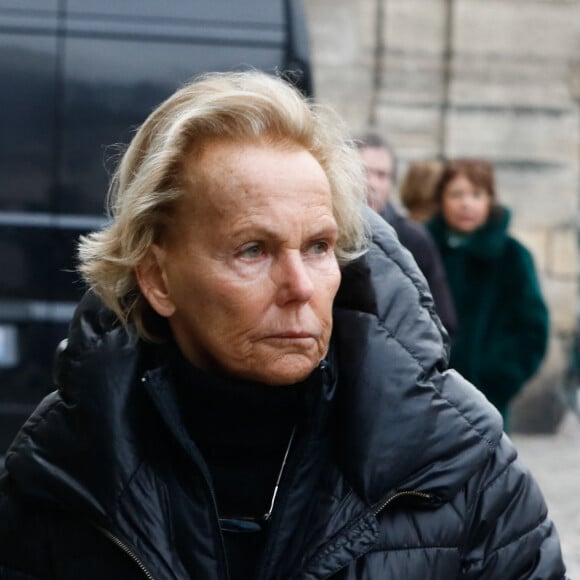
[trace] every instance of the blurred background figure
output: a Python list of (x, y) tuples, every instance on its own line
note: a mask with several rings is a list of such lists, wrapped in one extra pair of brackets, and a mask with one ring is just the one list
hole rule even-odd
[(477, 159), (458, 159), (447, 163), (435, 190), (438, 213), (428, 226), (441, 253), (457, 312), (458, 328), (452, 345), (450, 366), (456, 369), (475, 384), (502, 413), (505, 429), (509, 430), (508, 404), (538, 368), (546, 351), (548, 335), (548, 312), (540, 288), (532, 256), (524, 246), (508, 234), (510, 211), (497, 202), (493, 168), (489, 162)]
[(402, 179), (399, 188), (399, 195), (401, 202), (407, 210), (409, 218), (417, 222), (426, 222), (433, 217), (437, 209), (437, 205), (435, 201), (435, 188), (440, 177), (443, 165), (440, 161), (432, 160), (422, 160), (420, 161), (414, 161), (410, 163), (405, 174)]
[(398, 211), (391, 199), (391, 191), (396, 184), (397, 172), (397, 158), (392, 145), (385, 139), (376, 133), (368, 132), (357, 137), (355, 141), (366, 172), (367, 186), (367, 204), (383, 217), (395, 230), (402, 245), (410, 251), (428, 283), (434, 300), (436, 311), (449, 335), (453, 337), (456, 326), (456, 317), (452, 299), (439, 253), (428, 231), (422, 226), (411, 221)]

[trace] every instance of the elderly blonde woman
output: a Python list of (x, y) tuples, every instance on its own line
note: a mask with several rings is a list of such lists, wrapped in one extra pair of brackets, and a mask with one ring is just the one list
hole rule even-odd
[(152, 114), (136, 135), (121, 162), (111, 190), (112, 224), (80, 242), (80, 267), (92, 289), (79, 306), (57, 361), (57, 390), (44, 401), (22, 429), (8, 453), (0, 503), (0, 578), (5, 579), (341, 579), (564, 578), (558, 539), (539, 490), (501, 430), (501, 418), (478, 391), (454, 372), (446, 372), (446, 343), (423, 279), (386, 224), (363, 211), (364, 186), (357, 155), (345, 137), (336, 118), (312, 106), (283, 81), (254, 72), (206, 76), (179, 90)]

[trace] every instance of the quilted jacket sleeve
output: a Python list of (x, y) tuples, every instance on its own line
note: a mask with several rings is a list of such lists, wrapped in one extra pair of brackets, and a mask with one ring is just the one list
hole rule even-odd
[(544, 580), (562, 580), (566, 578), (557, 532), (547, 513), (547, 508), (539, 487), (527, 469), (516, 458), (517, 454), (505, 435), (498, 448), (490, 460), (484, 472), (469, 484), (468, 495), (472, 500), (468, 512), (467, 528), (461, 579)]

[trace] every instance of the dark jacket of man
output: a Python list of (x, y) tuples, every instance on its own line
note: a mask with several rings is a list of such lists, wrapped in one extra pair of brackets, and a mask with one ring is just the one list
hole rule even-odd
[(454, 337), (457, 326), (456, 313), (451, 293), (448, 286), (445, 270), (438, 250), (430, 234), (424, 226), (413, 222), (398, 211), (392, 203), (388, 202), (380, 214), (394, 229), (402, 245), (410, 251), (427, 281), (435, 303), (435, 309), (450, 337)]
[(467, 237), (457, 237), (449, 233), (442, 218), (438, 217), (428, 225), (440, 250), (458, 314), (459, 326), (451, 351), (450, 365), (478, 387), (499, 410), (506, 420), (508, 403), (538, 368), (546, 351), (549, 330), (548, 311), (542, 296), (532, 256), (524, 246), (508, 234), (510, 215), (507, 209), (501, 209), (498, 215), (490, 219), (485, 226)]
[[(414, 263), (385, 226), (375, 222), (374, 240), (367, 254), (344, 270), (342, 287), (336, 300), (332, 356), (319, 370), (321, 387), (312, 396), (310, 420), (289, 460), (257, 578), (285, 580), (400, 578), (407, 580), (499, 578), (503, 579), (563, 579), (564, 571), (557, 536), (536, 483), (518, 460), (509, 440), (502, 435), (501, 418), (478, 391), (453, 371), (446, 372), (446, 351), (431, 297)], [(90, 295), (78, 310), (58, 366), (58, 391), (48, 396), (21, 431), (6, 458), (7, 475), (0, 487), (0, 576), (1, 580), (186, 579), (227, 579), (226, 562), (210, 479), (202, 457), (179, 421), (179, 410), (161, 370), (149, 367), (151, 347), (133, 340)]]

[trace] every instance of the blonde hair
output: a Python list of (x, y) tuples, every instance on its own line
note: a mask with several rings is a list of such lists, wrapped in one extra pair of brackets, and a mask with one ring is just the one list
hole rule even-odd
[(265, 138), (271, 143), (294, 144), (307, 150), (321, 165), (329, 181), (333, 199), (333, 210), (339, 233), (335, 252), (340, 263), (345, 263), (361, 255), (366, 247), (366, 236), (362, 214), (365, 199), (364, 178), (359, 159), (342, 122), (328, 109), (312, 104), (287, 82), (258, 71), (232, 73), (213, 73), (202, 76), (175, 92), (150, 115), (137, 132), (123, 156), (111, 182), (107, 201), (111, 222), (106, 228), (81, 238), (78, 251), (80, 271), (86, 281), (123, 324), (133, 323), (139, 336), (151, 340), (160, 338), (147, 328), (145, 318), (153, 312), (138, 286), (135, 270), (147, 254), (151, 244), (159, 240), (170, 221), (175, 204), (186, 192), (182, 178), (184, 157), (212, 139), (230, 139), (242, 142), (249, 139)]

